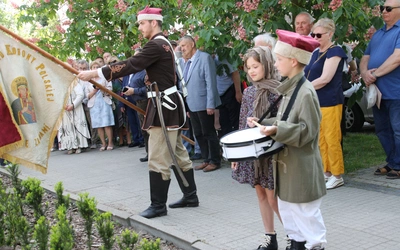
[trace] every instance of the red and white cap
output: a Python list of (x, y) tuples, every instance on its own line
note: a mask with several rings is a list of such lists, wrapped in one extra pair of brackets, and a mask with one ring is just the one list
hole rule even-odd
[(158, 8), (151, 8), (148, 6), (146, 6), (145, 9), (142, 10), (138, 12), (137, 18), (137, 22), (141, 21), (142, 20), (158, 20), (162, 22), (163, 21), (163, 17), (161, 13), (162, 11), (162, 9)]
[(278, 40), (274, 48), (274, 53), (278, 54), (285, 57), (298, 59), (297, 61), (305, 65), (309, 63), (312, 53), (316, 48), (320, 46), (320, 43), (312, 37), (308, 36), (301, 35), (294, 32), (283, 30), (277, 29), (276, 33), (278, 36)]

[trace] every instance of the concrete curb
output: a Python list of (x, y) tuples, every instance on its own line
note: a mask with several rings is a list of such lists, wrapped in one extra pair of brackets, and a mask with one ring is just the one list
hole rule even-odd
[[(177, 247), (187, 250), (218, 250), (218, 248), (213, 247), (203, 242), (199, 239), (195, 237), (167, 227), (157, 222), (145, 218), (138, 215), (133, 215), (127, 212), (119, 210), (104, 204), (98, 203), (97, 207), (98, 211), (102, 213), (107, 212), (111, 212), (113, 221), (118, 223), (126, 227), (133, 227), (137, 231), (142, 231), (151, 235), (173, 243)], [(72, 193), (68, 192), (64, 190), (64, 195), (69, 195), (71, 202), (75, 202), (79, 199), (79, 195)], [(46, 191), (50, 193), (55, 194), (54, 186), (48, 185), (42, 182), (41, 185)], [(9, 173), (4, 169), (4, 168), (0, 168), (0, 172), (10, 177)], [(18, 177), (22, 180), (25, 180), (29, 177), (21, 175)]]
[(97, 208), (102, 212), (110, 212), (113, 216), (113, 220), (123, 225), (133, 227), (137, 231), (142, 231), (154, 236), (173, 243), (177, 247), (187, 250), (193, 249), (198, 250), (216, 250), (220, 249), (209, 245), (203, 242), (199, 239), (195, 237), (190, 235), (167, 227), (157, 222), (145, 218), (138, 215), (133, 215), (127, 212), (116, 209), (102, 204), (98, 204)]
[(196, 248), (192, 245), (201, 240), (195, 237), (185, 233), (170, 228), (152, 220), (142, 217), (138, 215), (134, 215), (129, 218), (131, 226), (138, 230), (142, 230), (156, 237), (164, 239), (173, 243), (178, 247), (184, 249), (204, 249), (202, 248)]
[[(231, 179), (231, 168), (225, 166), (211, 174), (206, 174), (201, 171), (195, 172), (196, 180), (202, 205), (197, 209), (168, 210), (168, 216), (151, 219), (140, 218), (139, 213), (149, 205), (148, 167), (141, 163), (136, 163), (135, 159), (144, 156), (144, 151), (127, 149), (102, 152), (95, 151), (90, 154), (84, 154), (69, 156), (62, 152), (55, 152), (49, 160), (49, 170), (47, 175), (22, 167), (20, 178), (35, 177), (42, 181), (42, 186), (52, 192), (57, 181), (62, 181), (65, 189), (63, 194), (69, 194), (72, 200), (79, 200), (78, 193), (89, 192), (91, 197), (96, 197), (99, 211), (108, 211), (113, 214), (113, 219), (123, 225), (131, 227), (138, 232), (151, 234), (183, 249), (213, 250), (244, 249), (254, 249), (260, 240), (264, 229), (262, 225), (256, 196), (253, 189), (248, 185), (242, 185)], [(390, 235), (376, 235), (377, 231), (398, 230), (399, 226), (395, 223), (400, 217), (393, 208), (381, 213), (382, 207), (400, 207), (400, 179), (391, 180), (373, 174), (377, 167), (369, 167), (343, 176), (345, 183), (343, 187), (328, 191), (321, 208), (327, 229), (327, 250), (360, 249), (360, 241), (365, 248), (372, 249), (399, 250), (400, 240)], [(171, 200), (179, 199), (182, 194), (177, 182), (172, 182), (168, 193)], [(276, 219), (275, 228), (279, 236), (284, 236), (284, 227)], [(279, 246), (287, 245), (283, 237), (279, 237)]]

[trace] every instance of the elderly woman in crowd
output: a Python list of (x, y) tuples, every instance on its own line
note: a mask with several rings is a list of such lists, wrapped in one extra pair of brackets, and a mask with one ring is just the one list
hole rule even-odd
[(344, 63), (347, 58), (345, 51), (339, 46), (333, 44), (332, 39), (335, 32), (335, 25), (332, 19), (322, 18), (315, 23), (312, 29), (311, 36), (317, 40), (320, 44), (319, 48), (314, 51), (310, 62), (305, 69), (305, 75), (315, 88), (319, 99), (322, 116), (320, 131), (319, 145), (323, 162), (326, 184), (326, 188), (330, 189), (342, 186), (344, 182), (341, 176), (344, 172), (344, 164), (341, 143), (341, 122), (344, 99), (342, 87), (342, 74)]
[(84, 98), (84, 89), (79, 80), (75, 80), (70, 86), (70, 94), (67, 103), (64, 108), (65, 109), (60, 127), (58, 131), (58, 139), (60, 147), (58, 148), (61, 150), (68, 150), (68, 154), (76, 153), (77, 154), (81, 153), (82, 148), (88, 148), (88, 139), (90, 139), (90, 134), (88, 128), (88, 126), (83, 108), (82, 101)]
[[(86, 95), (89, 100), (87, 105), (90, 111), (90, 115), (92, 123), (92, 128), (97, 128), (98, 134), (100, 138), (102, 145), (100, 151), (108, 150), (112, 150), (114, 146), (113, 141), (113, 134), (112, 127), (115, 123), (113, 114), (111, 97), (108, 93), (104, 92), (97, 88), (93, 85), (88, 85), (86, 89)], [(101, 79), (100, 77), (93, 80), (107, 88), (107, 89), (112, 90), (112, 83)], [(95, 61), (91, 63), (90, 68), (92, 70), (97, 69), (102, 66), (99, 63)], [(105, 135), (106, 133), (108, 140), (108, 144), (106, 144)]]

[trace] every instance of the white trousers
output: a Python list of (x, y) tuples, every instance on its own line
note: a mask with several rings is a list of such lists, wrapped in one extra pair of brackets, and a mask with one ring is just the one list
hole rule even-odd
[(302, 242), (307, 241), (305, 246), (307, 249), (311, 249), (316, 246), (320, 246), (327, 242), (326, 239), (326, 230), (320, 209), (322, 198), (306, 203), (292, 203), (281, 200), (278, 196), (278, 207), (285, 231), (290, 239), (294, 240), (298, 242)]

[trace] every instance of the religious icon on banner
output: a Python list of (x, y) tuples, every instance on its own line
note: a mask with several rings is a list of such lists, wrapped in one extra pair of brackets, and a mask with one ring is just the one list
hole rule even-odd
[(36, 123), (36, 115), (33, 102), (30, 91), (29, 92), (28, 82), (26, 78), (21, 76), (14, 79), (11, 86), (13, 94), (18, 97), (12, 103), (12, 107), (14, 118), (18, 125), (30, 124), (31, 123)]

